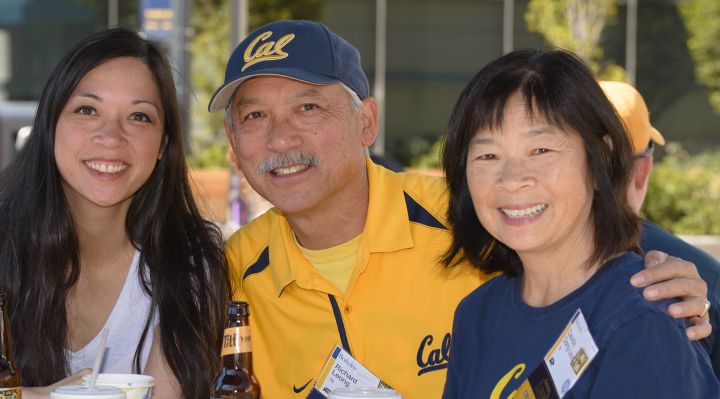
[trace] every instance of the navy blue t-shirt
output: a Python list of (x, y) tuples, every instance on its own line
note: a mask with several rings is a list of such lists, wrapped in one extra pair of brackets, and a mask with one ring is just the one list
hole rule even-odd
[(447, 380), (443, 397), (447, 399), (464, 398), (504, 399), (509, 397), (541, 362), (547, 352), (563, 331), (577, 309), (581, 309), (599, 351), (585, 372), (564, 398), (720, 398), (720, 385), (714, 375), (707, 355), (698, 343), (689, 341), (685, 334), (685, 323), (674, 319), (666, 313), (668, 301), (646, 302), (639, 291), (628, 283), (631, 276), (643, 267), (642, 259), (636, 253), (628, 253), (607, 263), (581, 287), (552, 305), (539, 308), (529, 306), (520, 298), (520, 277), (498, 276), (482, 285), (463, 300), (456, 310)]
[(710, 336), (700, 341), (709, 354), (716, 376), (720, 377), (720, 262), (707, 253), (693, 246), (667, 231), (647, 220), (642, 221), (642, 230), (641, 247), (644, 251), (659, 250), (671, 255), (694, 263), (701, 277), (708, 284), (708, 299), (711, 303), (709, 314), (709, 319), (712, 326), (712, 332)]

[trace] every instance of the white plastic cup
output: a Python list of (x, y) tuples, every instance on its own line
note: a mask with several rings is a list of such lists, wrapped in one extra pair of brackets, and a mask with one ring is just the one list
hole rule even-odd
[(339, 388), (333, 390), (328, 397), (328, 399), (366, 398), (385, 399), (402, 399), (402, 395), (393, 389), (381, 388)]
[(68, 385), (55, 388), (55, 389), (50, 395), (50, 399), (127, 399), (126, 395), (120, 388), (108, 386), (96, 385), (91, 389), (87, 386), (79, 385)]
[[(107, 386), (116, 387), (122, 390), (126, 395), (128, 399), (150, 399), (152, 395), (152, 388), (154, 385), (154, 379), (152, 376), (137, 374), (101, 374), (97, 376), (96, 384)], [(82, 377), (83, 385), (88, 386), (92, 375), (87, 375)]]

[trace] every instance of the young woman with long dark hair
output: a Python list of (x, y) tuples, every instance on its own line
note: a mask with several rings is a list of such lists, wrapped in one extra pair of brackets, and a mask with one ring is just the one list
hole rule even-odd
[(209, 398), (210, 384), (217, 365), (224, 306), (230, 291), (220, 230), (200, 216), (189, 186), (176, 92), (169, 63), (157, 46), (126, 29), (113, 29), (91, 35), (72, 48), (58, 64), (43, 90), (29, 140), (13, 162), (0, 176), (0, 285), (8, 294), (15, 357), (25, 386), (24, 397), (46, 397), (56, 382), (76, 378), (92, 365), (103, 329), (109, 329), (103, 372), (145, 373), (155, 376), (155, 397)]

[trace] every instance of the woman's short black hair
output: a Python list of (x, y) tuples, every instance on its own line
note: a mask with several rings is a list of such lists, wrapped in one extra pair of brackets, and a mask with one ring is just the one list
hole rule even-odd
[(453, 109), (442, 154), (442, 160), (450, 195), (448, 218), (452, 228), (452, 244), (442, 259), (447, 266), (465, 260), (486, 272), (500, 271), (513, 276), (522, 270), (522, 264), (514, 251), (495, 239), (482, 225), (478, 219), (469, 192), (466, 169), (469, 142), (480, 129), (500, 129), (509, 100), (516, 94), (522, 95), (529, 116), (541, 119), (562, 130), (578, 132), (583, 141), (587, 161), (588, 179), (593, 188), (591, 214), (594, 231), (594, 250), (587, 262), (591, 265), (628, 250), (637, 250), (639, 246), (639, 220), (627, 203), (626, 194), (633, 170), (632, 147), (620, 119), (588, 67), (576, 56), (566, 51), (519, 50), (501, 57), (484, 67), (465, 87)]

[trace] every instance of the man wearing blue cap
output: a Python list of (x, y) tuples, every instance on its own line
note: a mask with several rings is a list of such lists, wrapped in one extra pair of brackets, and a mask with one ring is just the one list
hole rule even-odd
[[(363, 383), (362, 366), (408, 398), (440, 398), (449, 354), (453, 311), (460, 300), (488, 277), (465, 265), (445, 270), (439, 261), (450, 240), (445, 216), (447, 204), (444, 179), (426, 176), (395, 173), (371, 163), (366, 152), (377, 134), (377, 109), (355, 48), (321, 24), (307, 21), (276, 21), (254, 31), (231, 53), (224, 82), (210, 101), (209, 111), (226, 110), (225, 126), (229, 141), (250, 184), (275, 207), (237, 232), (227, 243), (226, 251), (237, 291), (234, 298), (250, 302), (254, 368), (266, 398), (325, 397), (322, 384), (331, 378), (341, 386)], [(676, 278), (654, 288), (659, 296), (691, 296), (681, 306), (681, 316), (701, 314), (706, 288), (692, 265), (675, 259), (643, 272), (646, 283)], [(708, 332), (705, 320), (688, 333), (706, 336)], [(335, 365), (321, 372), (332, 351)], [(663, 262), (663, 253), (649, 257)], [(335, 344), (348, 353), (338, 355)]]

